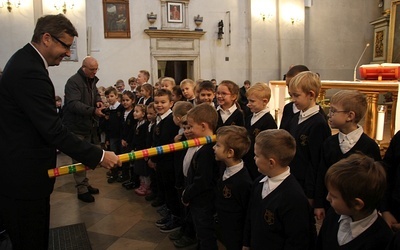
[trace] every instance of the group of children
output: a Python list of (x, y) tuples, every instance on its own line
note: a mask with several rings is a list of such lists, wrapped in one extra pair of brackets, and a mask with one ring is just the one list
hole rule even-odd
[[(147, 81), (150, 75), (145, 71), (140, 71), (138, 78), (145, 72), (145, 81), (129, 91), (122, 91), (121, 105), (118, 99), (118, 90), (113, 87), (106, 89), (105, 93), (109, 106), (105, 112), (106, 116), (102, 124), (108, 147), (118, 154), (216, 134), (217, 142), (132, 162), (110, 172), (108, 182), (125, 181), (125, 188), (135, 188), (136, 194), (145, 196), (163, 217), (155, 223), (162, 232), (171, 232), (169, 237), (177, 248), (197, 243), (200, 249), (217, 249), (217, 235), (227, 249), (283, 249), (385, 249), (392, 237), (392, 229), (399, 229), (400, 212), (396, 176), (399, 159), (399, 143), (395, 136), (384, 160), (391, 174), (388, 179), (389, 191), (385, 193), (386, 181), (386, 171), (379, 162), (381, 158), (378, 145), (364, 133), (359, 123), (368, 108), (364, 95), (357, 91), (342, 90), (332, 96), (327, 117), (317, 103), (321, 82), (318, 75), (311, 72), (302, 64), (291, 68), (285, 77), (292, 101), (285, 106), (280, 129), (267, 108), (272, 92), (266, 83), (257, 83), (247, 89), (246, 94), (250, 115), (246, 116), (239, 105), (240, 90), (237, 84), (228, 80), (221, 81), (217, 87), (210, 81), (204, 80), (197, 83), (187, 78), (176, 86), (174, 79), (168, 77), (160, 80), (160, 89), (155, 90)], [(323, 222), (318, 237), (315, 225), (315, 217)], [(140, 87), (141, 99), (135, 96), (136, 87)], [(339, 134), (331, 135), (331, 128), (339, 129)], [(397, 246), (398, 242), (394, 240), (390, 246)]]

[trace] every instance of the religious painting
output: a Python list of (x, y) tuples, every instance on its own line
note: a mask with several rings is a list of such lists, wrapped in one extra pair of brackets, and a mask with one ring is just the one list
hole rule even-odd
[(168, 22), (173, 23), (182, 23), (183, 21), (183, 7), (182, 3), (172, 2), (168, 2), (167, 7), (167, 18)]
[(388, 62), (396, 63), (400, 63), (400, 0), (394, 0), (396, 1), (392, 1), (392, 5), (390, 15), (390, 24), (389, 29), (390, 29), (388, 53)]
[(104, 34), (105, 38), (130, 38), (130, 31), (129, 8), (129, 0), (103, 0), (103, 4)]

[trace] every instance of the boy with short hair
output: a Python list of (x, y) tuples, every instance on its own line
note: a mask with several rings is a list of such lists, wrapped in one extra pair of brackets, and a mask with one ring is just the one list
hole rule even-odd
[[(165, 194), (165, 202), (171, 214), (157, 221), (156, 225), (160, 227), (160, 232), (170, 232), (179, 229), (180, 225), (180, 217), (179, 200), (174, 186), (175, 182), (174, 157), (174, 154), (163, 154), (151, 158), (151, 163), (157, 163), (157, 178), (160, 178), (162, 185), (159, 189), (163, 189)], [(171, 93), (169, 90), (161, 89), (154, 95), (154, 106), (157, 113), (156, 124), (154, 128), (152, 145), (153, 147), (160, 146), (167, 144), (174, 143), (174, 137), (178, 134), (179, 126), (176, 126), (173, 120), (172, 109), (173, 103)]]
[(173, 91), (173, 87), (176, 85), (175, 80), (174, 78), (170, 77), (164, 77), (161, 81), (160, 86), (161, 84), (161, 89), (166, 89), (172, 92)]
[(386, 176), (385, 171), (381, 164), (375, 161), (371, 158), (362, 154), (356, 153), (346, 158), (339, 161), (330, 167), (327, 172), (325, 178), (325, 183), (328, 189), (327, 199), (330, 203), (333, 209), (330, 209), (324, 221), (318, 236), (316, 249), (323, 250), (329, 249), (374, 250), (385, 249), (390, 241), (393, 234), (386, 222), (381, 218), (376, 209), (384, 195), (386, 184)]
[(247, 116), (245, 119), (245, 127), (247, 130), (251, 140), (251, 146), (249, 150), (245, 155), (243, 159), (247, 168), (252, 179), (253, 180), (260, 175), (254, 160), (254, 144), (256, 136), (263, 130), (272, 129), (276, 129), (277, 127), (276, 123), (270, 112), (269, 108), (267, 106), (270, 100), (271, 96), (271, 90), (266, 83), (258, 82), (248, 89), (246, 93), (247, 97), (248, 103), (247, 105), (252, 113), (252, 115)]
[(291, 167), (288, 165), (295, 155), (296, 147), (294, 139), (286, 130), (271, 129), (259, 132), (255, 142), (255, 159), (258, 169), (263, 175), (254, 180), (247, 216), (244, 238), (243, 249), (311, 249), (315, 242), (316, 233), (312, 209), (304, 193), (296, 179), (291, 173)]
[(195, 94), (194, 90), (195, 86), (195, 82), (193, 80), (189, 79), (185, 79), (181, 81), (180, 85), (182, 92), (183, 96), (187, 99), (186, 100), (190, 102), (194, 105), (195, 105)]
[(250, 193), (252, 184), (252, 180), (242, 159), (250, 147), (251, 142), (246, 129), (240, 126), (233, 125), (221, 127), (217, 130), (217, 141), (214, 147), (215, 159), (222, 162), (226, 167), (222, 177), (217, 182), (216, 205), (218, 220), (220, 226), (222, 241), (227, 249), (241, 249), (243, 245), (243, 232)]
[(331, 130), (325, 118), (319, 111), (319, 107), (316, 103), (321, 87), (321, 82), (319, 76), (315, 73), (309, 71), (305, 71), (298, 74), (289, 82), (289, 93), (295, 105), (301, 111), (294, 115), (289, 125), (288, 130), (296, 141), (296, 153), (291, 163), (291, 172), (299, 182), (312, 205), (314, 199), (317, 174), (318, 167), (320, 162), (320, 153), (322, 145), (325, 139), (331, 136)]
[[(284, 129), (287, 130), (288, 126), (290, 123), (290, 121), (296, 113), (300, 112), (299, 111), (294, 103), (292, 101), (288, 103), (284, 106), (284, 107), (280, 124), (280, 129)], [(298, 73), (306, 71), (310, 71), (309, 70), (306, 65), (296, 65), (292, 67), (291, 67), (285, 75), (285, 78), (286, 86), (289, 87), (289, 84), (292, 78), (298, 74)]]
[[(214, 187), (215, 188), (219, 173), (219, 169), (214, 154), (213, 143), (197, 146), (197, 152), (193, 155), (187, 175), (187, 185), (183, 192), (181, 200), (184, 205), (189, 207), (200, 244), (200, 249), (209, 250), (217, 249), (217, 243), (215, 234), (214, 223), (215, 203), (214, 205), (215, 195)], [(218, 119), (218, 115), (216, 109), (205, 103), (196, 106), (188, 112), (187, 117), (188, 124), (191, 129), (194, 138), (208, 136), (212, 136), (216, 128)]]
[(140, 70), (137, 77), (136, 82), (137, 82), (137, 86), (141, 86), (146, 83), (148, 83), (148, 81), (150, 77), (150, 73), (146, 70)]
[(125, 85), (123, 80), (121, 79), (120, 79), (116, 81), (115, 85), (114, 85), (117, 90), (119, 93), (123, 93), (125, 90)]
[(205, 103), (209, 103), (211, 106), (216, 107), (215, 91), (215, 87), (213, 83), (210, 81), (202, 81), (196, 88), (197, 96), (197, 100), (198, 104)]
[[(124, 113), (124, 108), (118, 100), (118, 91), (114, 87), (110, 87), (105, 90), (105, 95), (110, 106), (104, 111), (106, 115), (104, 123), (104, 129), (106, 136), (106, 145), (108, 145), (110, 150), (117, 154), (121, 154), (121, 136), (122, 124)], [(118, 177), (118, 173), (122, 168), (121, 167), (117, 168), (111, 169), (111, 174), (106, 182), (111, 183), (116, 181)]]
[(380, 149), (376, 142), (363, 132), (363, 128), (358, 124), (365, 114), (367, 109), (367, 101), (365, 95), (355, 90), (342, 90), (332, 95), (330, 102), (330, 108), (328, 116), (328, 121), (332, 128), (339, 130), (339, 133), (328, 137), (323, 143), (321, 151), (321, 161), (319, 165), (316, 187), (314, 210), (317, 219), (323, 219), (325, 215), (325, 211), (329, 206), (325, 199), (327, 192), (324, 182), (326, 172), (328, 168), (338, 161), (356, 152), (361, 152), (377, 161), (381, 161)]

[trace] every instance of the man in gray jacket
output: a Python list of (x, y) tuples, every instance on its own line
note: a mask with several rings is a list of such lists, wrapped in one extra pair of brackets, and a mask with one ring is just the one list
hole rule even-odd
[[(96, 76), (98, 69), (98, 61), (94, 58), (89, 56), (84, 58), (81, 68), (72, 76), (68, 80), (65, 86), (65, 105), (63, 111), (63, 123), (69, 130), (79, 137), (93, 144), (99, 145), (99, 141), (97, 132), (98, 124), (98, 118), (104, 116), (101, 109), (104, 109), (103, 104), (97, 90), (96, 84), (99, 80)], [(74, 173), (74, 177), (76, 184), (79, 199), (85, 202), (94, 202), (94, 198), (92, 194), (99, 194), (99, 189), (95, 188), (90, 185), (86, 176), (86, 172), (80, 172), (78, 173)], [(73, 159), (73, 163), (77, 162)]]

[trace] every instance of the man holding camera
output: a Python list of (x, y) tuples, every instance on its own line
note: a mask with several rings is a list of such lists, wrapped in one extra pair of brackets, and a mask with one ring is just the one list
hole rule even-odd
[[(97, 89), (96, 84), (99, 80), (96, 76), (98, 69), (98, 61), (94, 58), (89, 56), (83, 59), (81, 68), (72, 76), (68, 80), (65, 86), (65, 104), (63, 112), (63, 123), (69, 130), (82, 139), (99, 146), (98, 127), (98, 118), (104, 116), (101, 109), (104, 109), (102, 101)], [(87, 203), (96, 201), (92, 194), (99, 194), (99, 189), (95, 188), (90, 185), (86, 176), (86, 172), (80, 172), (78, 173), (74, 173), (78, 195), (78, 199)], [(73, 163), (78, 162), (73, 159), (72, 158)]]

